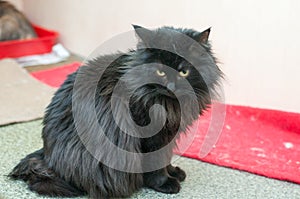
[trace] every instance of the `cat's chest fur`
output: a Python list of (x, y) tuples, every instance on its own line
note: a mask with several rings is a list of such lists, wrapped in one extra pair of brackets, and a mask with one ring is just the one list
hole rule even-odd
[[(145, 126), (150, 124), (151, 123), (159, 124), (162, 121), (166, 120), (164, 125), (163, 126), (162, 130), (167, 129), (172, 132), (177, 131), (180, 125), (181, 117), (181, 113), (180, 106), (177, 100), (168, 99), (164, 98), (159, 99), (155, 99), (149, 100), (149, 102), (140, 101), (139, 101), (135, 103), (130, 103), (130, 108), (131, 116), (136, 124), (141, 126)], [(158, 105), (161, 106), (161, 109), (156, 108), (152, 109), (154, 105)], [(152, 115), (152, 118), (150, 118), (150, 115)]]
[[(135, 123), (140, 126), (146, 126), (154, 123), (154, 125), (158, 124), (162, 125), (160, 131), (156, 132), (153, 136), (145, 138), (141, 138), (141, 150), (144, 152), (149, 152), (157, 150), (171, 142), (177, 136), (179, 131), (184, 130), (180, 128), (181, 120), (181, 115), (180, 106), (177, 100), (170, 99), (166, 98), (156, 98), (151, 100), (145, 105), (143, 101), (140, 101), (135, 103), (131, 103), (130, 106), (131, 115)], [(158, 105), (162, 106), (165, 111), (165, 114), (163, 111), (150, 109), (154, 105)], [(143, 137), (147, 132), (138, 132)], [(150, 118), (151, 112), (152, 110), (152, 118)], [(165, 123), (163, 125), (162, 123), (165, 119)]]

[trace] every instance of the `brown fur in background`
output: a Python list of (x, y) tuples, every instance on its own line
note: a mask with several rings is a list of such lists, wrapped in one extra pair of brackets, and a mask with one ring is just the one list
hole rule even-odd
[(0, 0), (0, 41), (16, 40), (23, 39), (28, 39), (37, 37), (36, 33), (35, 32), (27, 18), (11, 4), (9, 2), (3, 1)]

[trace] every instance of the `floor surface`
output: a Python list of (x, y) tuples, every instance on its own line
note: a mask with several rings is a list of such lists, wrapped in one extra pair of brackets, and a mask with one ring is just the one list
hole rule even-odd
[[(276, 180), (263, 177), (244, 172), (221, 167), (213, 165), (196, 160), (180, 157), (174, 164), (179, 166), (186, 171), (187, 175), (186, 181), (182, 183), (182, 188), (179, 194), (171, 195), (158, 193), (148, 189), (144, 189), (132, 196), (131, 198), (142, 199), (167, 199), (172, 198), (185, 199), (196, 199), (200, 198), (211, 199), (300, 199), (300, 185)], [(26, 184), (20, 181), (11, 181), (6, 176), (10, 171), (18, 162), (22, 158), (26, 155), (38, 149), (42, 146), (41, 133), (41, 120), (23, 123), (0, 127), (0, 199), (35, 199), (48, 198), (39, 196), (28, 190)]]

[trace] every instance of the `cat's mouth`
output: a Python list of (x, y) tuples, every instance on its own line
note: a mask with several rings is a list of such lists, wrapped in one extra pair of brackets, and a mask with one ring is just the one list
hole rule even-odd
[(159, 92), (160, 94), (171, 98), (175, 99), (180, 96), (181, 96), (180, 93), (179, 93), (175, 91), (176, 92), (176, 96), (174, 92), (164, 89), (160, 89)]

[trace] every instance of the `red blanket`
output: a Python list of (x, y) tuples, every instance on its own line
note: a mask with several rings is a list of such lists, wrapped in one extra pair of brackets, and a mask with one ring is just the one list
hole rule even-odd
[(35, 77), (35, 78), (48, 85), (54, 87), (58, 87), (63, 83), (67, 76), (69, 74), (77, 70), (81, 64), (80, 62), (74, 62), (74, 63), (63, 66), (58, 67), (50, 69), (40, 71), (32, 72), (31, 75)]
[[(227, 105), (225, 122), (219, 139), (217, 143), (206, 157), (201, 157), (200, 152), (210, 121), (210, 111), (203, 116), (201, 116), (198, 122), (198, 129), (196, 126), (196, 136), (189, 148), (182, 154), (184, 156), (201, 160), (206, 162), (241, 170), (273, 178), (294, 182), (300, 184), (300, 114), (280, 111), (247, 107), (241, 106)], [(179, 147), (185, 143), (187, 138), (183, 136), (179, 143)]]

